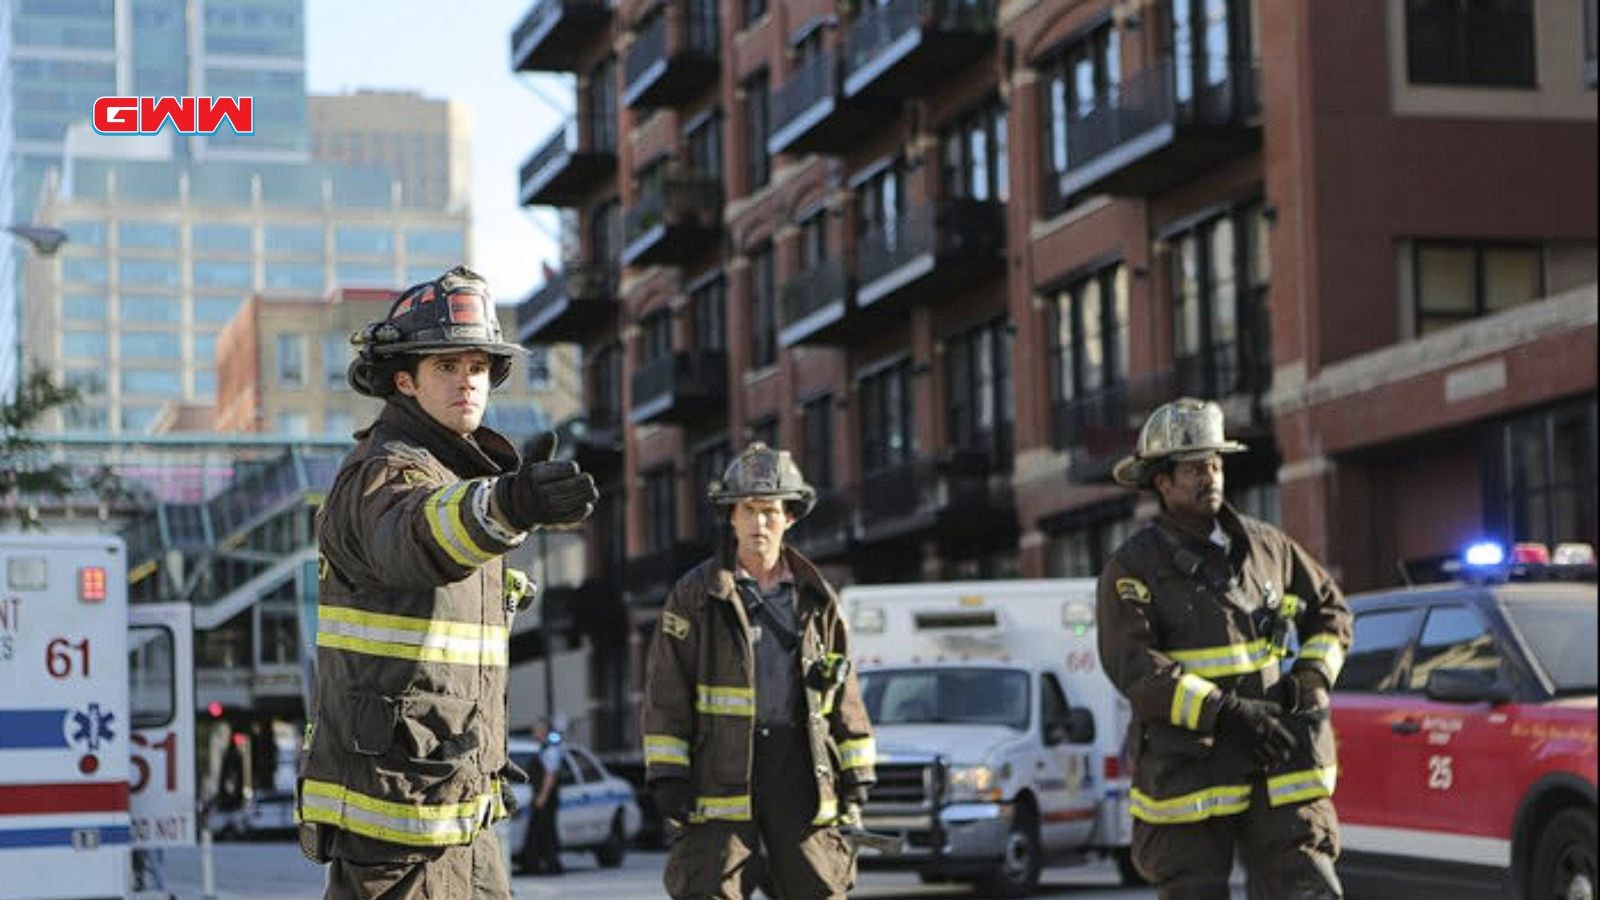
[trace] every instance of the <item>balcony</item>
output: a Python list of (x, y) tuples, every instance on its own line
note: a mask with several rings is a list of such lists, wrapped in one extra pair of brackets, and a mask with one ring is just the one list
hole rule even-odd
[(572, 459), (584, 471), (595, 475), (597, 481), (604, 482), (608, 476), (620, 472), (623, 448), (621, 420), (617, 405), (591, 405), (587, 415), (574, 417), (557, 426), (563, 446), (571, 449)]
[(886, 308), (937, 294), (947, 296), (965, 289), (1004, 266), (1004, 207), (1000, 202), (954, 199), (916, 207), (898, 218), (881, 224), (861, 237), (858, 247), (858, 286), (855, 303), (862, 309), (876, 306)]
[(669, 3), (640, 30), (625, 56), (623, 102), (630, 110), (681, 106), (715, 85), (718, 75), (718, 39), (715, 8), (705, 0), (691, 0), (686, 3)]
[(847, 556), (852, 547), (854, 526), (854, 512), (847, 493), (839, 488), (819, 491), (816, 504), (811, 513), (794, 525), (784, 538), (785, 542), (794, 546), (810, 559), (818, 562), (842, 559)]
[(695, 422), (723, 409), (727, 390), (727, 367), (725, 354), (718, 351), (677, 352), (646, 364), (632, 375), (632, 404), (629, 416), (630, 423), (637, 425), (653, 422), (682, 424)]
[(581, 264), (570, 266), (558, 273), (519, 305), (516, 314), (518, 342), (526, 345), (571, 342), (583, 343), (612, 326), (619, 306), (617, 295), (617, 271), (614, 266), (603, 264)]
[(1178, 83), (1179, 70), (1170, 58), (1127, 79), (1107, 102), (1067, 125), (1067, 167), (1054, 180), (1051, 201), (1056, 207), (1077, 195), (1100, 193), (1146, 196), (1163, 192), (1260, 146), (1258, 68), (1248, 64), (1234, 64), (1219, 68), (1214, 82), (1198, 85), (1185, 69), (1182, 91)]
[(519, 179), (521, 204), (566, 207), (578, 206), (587, 195), (615, 175), (617, 168), (615, 123), (598, 116), (585, 116), (582, 129), (577, 119), (570, 120), (522, 165)]
[(996, 39), (996, 0), (891, 0), (883, 5), (868, 5), (851, 25), (846, 36), (844, 93), (849, 97), (868, 96), (895, 98), (918, 97), (949, 83), (950, 75), (993, 49)]
[(708, 558), (713, 550), (709, 546), (694, 540), (676, 540), (668, 546), (628, 559), (623, 568), (625, 602), (633, 605), (661, 603), (672, 586), (688, 571)]
[(604, 29), (612, 15), (612, 4), (603, 0), (538, 0), (514, 31), (511, 40), (512, 67), (516, 71), (540, 71), (577, 72), (586, 45)]
[(827, 344), (843, 342), (864, 323), (864, 316), (853, 310), (850, 287), (842, 262), (833, 258), (786, 280), (780, 288), (781, 320), (779, 343), (786, 347), (802, 344)]
[(919, 540), (932, 535), (944, 545), (969, 545), (1007, 539), (1016, 535), (1015, 505), (1008, 468), (983, 451), (951, 450), (939, 457), (926, 457), (866, 475), (860, 485), (857, 540), (863, 545)]
[(647, 183), (624, 218), (625, 242), (621, 259), (624, 266), (689, 263), (713, 247), (721, 229), (722, 199), (720, 179), (712, 174), (690, 173), (679, 175), (666, 175), (654, 184)]
[(768, 153), (841, 153), (855, 147), (860, 138), (895, 111), (896, 102), (863, 97), (846, 97), (842, 89), (842, 61), (832, 52), (826, 52), (809, 61), (772, 93), (772, 130), (767, 140)]

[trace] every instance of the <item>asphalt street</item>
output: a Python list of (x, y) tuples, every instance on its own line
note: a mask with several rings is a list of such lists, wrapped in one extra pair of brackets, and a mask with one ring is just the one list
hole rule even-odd
[[(264, 843), (219, 843), (214, 846), (216, 900), (305, 900), (322, 896), (323, 870), (306, 861), (291, 842)], [(631, 852), (620, 869), (601, 870), (590, 856), (566, 855), (568, 874), (557, 877), (519, 877), (514, 880), (514, 894), (520, 900), (551, 898), (626, 900), (664, 897), (660, 880), (665, 854), (659, 851)], [(1088, 866), (1046, 869), (1037, 897), (1072, 897), (1081, 900), (1153, 900), (1155, 892), (1148, 888), (1119, 888), (1114, 865), (1098, 864)], [(916, 898), (976, 897), (968, 888), (949, 885), (923, 886), (913, 873), (863, 872), (851, 897), (878, 900), (912, 900)], [(199, 849), (167, 850), (163, 867), (170, 895), (183, 900), (203, 900)], [(1236, 878), (1234, 900), (1244, 900), (1243, 882)], [(138, 895), (139, 900), (153, 900), (162, 894), (145, 892)]]

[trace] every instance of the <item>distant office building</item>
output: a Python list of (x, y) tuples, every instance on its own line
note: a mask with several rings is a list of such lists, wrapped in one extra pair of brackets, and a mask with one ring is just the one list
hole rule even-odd
[(152, 427), (166, 402), (211, 403), (216, 393), (215, 348), (218, 332), (239, 310), (247, 297), (261, 292), (316, 296), (340, 286), (395, 290), (469, 258), (469, 209), (416, 208), (400, 203), (401, 188), (386, 172), (352, 166), (218, 163), (189, 168), (166, 162), (114, 162), (82, 160), (48, 182), (35, 220), (67, 230), (71, 240), (52, 258), (31, 257), (27, 265), (22, 356), (45, 365), (83, 390), (87, 400), (64, 424), (69, 431), (141, 432)]
[(469, 203), (471, 174), (470, 155), (471, 122), (468, 108), (460, 102), (428, 99), (415, 93), (362, 90), (348, 95), (310, 97), (310, 143), (313, 157), (320, 161), (386, 167), (401, 184), (402, 200), (406, 205), (455, 208)]

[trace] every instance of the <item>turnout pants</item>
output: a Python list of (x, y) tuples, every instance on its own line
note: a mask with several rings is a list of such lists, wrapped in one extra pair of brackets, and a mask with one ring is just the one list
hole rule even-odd
[(780, 900), (843, 900), (854, 883), (856, 866), (853, 850), (834, 826), (811, 825), (818, 800), (805, 731), (798, 728), (758, 728), (754, 751), (753, 822), (709, 822), (687, 826), (670, 851), (664, 875), (664, 885), (672, 900), (746, 900), (755, 889), (761, 864), (756, 854), (765, 849), (765, 871)]
[(1337, 819), (1332, 800), (1326, 798), (1278, 807), (1269, 806), (1264, 783), (1255, 784), (1249, 809), (1238, 815), (1217, 817), (1190, 824), (1152, 825), (1136, 819), (1133, 824), (1132, 851), (1136, 868), (1158, 886), (1160, 900), (1229, 900), (1228, 881), (1236, 851), (1244, 862), (1253, 896), (1271, 900), (1340, 900), (1344, 895), (1333, 866), (1339, 852)]
[(332, 858), (328, 868), (325, 900), (511, 900), (510, 885), (498, 839), (492, 828), (484, 828), (473, 844), (423, 849), (386, 844), (340, 832), (333, 840)]

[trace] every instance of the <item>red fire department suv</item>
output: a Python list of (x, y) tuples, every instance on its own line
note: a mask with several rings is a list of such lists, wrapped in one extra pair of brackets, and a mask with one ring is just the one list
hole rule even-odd
[[(1353, 896), (1451, 897), (1594, 898), (1596, 886), (1596, 624), (1597, 596), (1591, 550), (1584, 566), (1521, 565), (1520, 560), (1542, 558), (1537, 548), (1520, 546), (1508, 563), (1491, 548), (1473, 547), (1461, 582), (1351, 597), (1356, 616), (1354, 642), (1334, 696), (1333, 716), (1340, 744), (1340, 771), (1336, 799), (1345, 847), (1340, 867)], [(1567, 557), (1583, 560), (1582, 548), (1563, 547)]]

